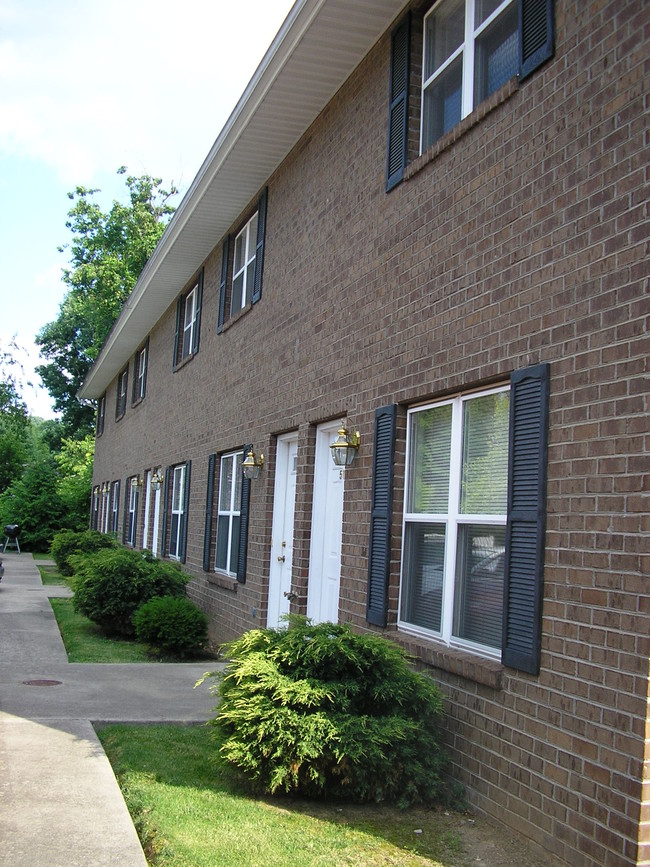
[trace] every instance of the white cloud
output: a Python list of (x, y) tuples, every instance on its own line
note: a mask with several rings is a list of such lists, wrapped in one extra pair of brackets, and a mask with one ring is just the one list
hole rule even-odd
[(55, 168), (63, 182), (90, 184), (95, 173), (127, 164), (134, 172), (149, 171), (177, 181), (182, 173), (187, 186), (222, 126), (291, 5), (289, 0), (250, 0), (239, 4), (201, 0), (181, 4), (165, 0), (114, 0), (110, 3), (93, 3), (71, 0), (54, 4), (45, 0), (7, 0), (0, 9), (5, 35), (0, 45), (0, 153), (28, 155)]

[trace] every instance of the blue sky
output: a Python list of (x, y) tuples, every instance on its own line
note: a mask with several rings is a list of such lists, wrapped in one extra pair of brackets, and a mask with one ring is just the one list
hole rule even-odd
[(65, 289), (60, 276), (68, 257), (56, 249), (71, 240), (65, 222), (71, 203), (66, 194), (79, 185), (103, 190), (97, 199), (105, 210), (114, 198), (124, 199), (124, 178), (117, 175), (118, 166), (127, 165), (129, 174), (151, 174), (185, 192), (292, 5), (294, 0), (191, 0), (185, 3), (169, 0), (0, 0), (0, 348), (6, 348), (13, 337), (24, 350), (16, 354), (25, 368), (23, 397), (34, 415), (52, 416), (49, 394), (27, 385), (38, 359), (33, 339), (42, 326), (56, 317)]

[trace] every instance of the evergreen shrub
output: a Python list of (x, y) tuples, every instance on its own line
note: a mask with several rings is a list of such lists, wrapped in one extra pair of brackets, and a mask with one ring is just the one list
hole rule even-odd
[(413, 670), (405, 653), (395, 644), (375, 634), (355, 635), (348, 625), (327, 623), (315, 625), (303, 618), (290, 617), (288, 628), (252, 630), (223, 648), (229, 661), (216, 692), (221, 696), (213, 724), (220, 755), (239, 769), (254, 791), (351, 800), (396, 802), (402, 806), (436, 801), (442, 796), (445, 757), (441, 742), (442, 702), (440, 691), (429, 677)]
[(106, 633), (130, 638), (135, 636), (133, 616), (139, 607), (155, 596), (185, 596), (188, 577), (182, 573), (178, 564), (158, 560), (148, 553), (120, 547), (116, 547), (87, 555), (71, 555), (69, 559), (75, 575), (73, 604), (75, 609), (99, 625)]
[(83, 531), (64, 530), (55, 535), (50, 546), (50, 551), (60, 574), (68, 577), (73, 574), (72, 567), (68, 561), (69, 556), (79, 554), (90, 554), (106, 548), (117, 548), (117, 543), (113, 537), (95, 530), (87, 529)]
[(152, 598), (137, 610), (133, 619), (137, 639), (167, 652), (172, 652), (182, 657), (199, 653), (206, 646), (208, 621), (204, 612), (190, 600), (184, 597), (165, 596)]

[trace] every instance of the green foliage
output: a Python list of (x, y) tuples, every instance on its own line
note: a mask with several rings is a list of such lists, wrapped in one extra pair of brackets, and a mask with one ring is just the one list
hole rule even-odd
[(172, 652), (182, 657), (199, 653), (205, 646), (207, 639), (207, 631), (208, 621), (206, 615), (195, 604), (185, 597), (165, 597), (152, 598), (138, 609), (133, 619), (137, 639), (165, 651)]
[(72, 555), (83, 554), (90, 554), (106, 548), (116, 548), (117, 544), (113, 537), (94, 530), (87, 529), (83, 531), (64, 530), (55, 535), (51, 544), (50, 551), (61, 575), (69, 577), (73, 575), (73, 570), (68, 558)]
[(89, 515), (95, 440), (93, 434), (88, 434), (84, 439), (63, 438), (60, 451), (53, 456), (58, 469), (59, 476), (57, 490), (65, 511), (67, 525), (80, 530), (87, 525)]
[(0, 496), (0, 530), (8, 523), (18, 524), (20, 528), (18, 538), (21, 549), (28, 551), (43, 551), (48, 549), (53, 537), (61, 528), (64, 521), (64, 508), (57, 491), (57, 479), (52, 457), (44, 453), (39, 460), (35, 460), (25, 468), (22, 476), (14, 481)]
[(74, 607), (108, 633), (130, 637), (134, 636), (133, 616), (139, 607), (155, 596), (184, 596), (187, 579), (176, 564), (158, 560), (146, 552), (116, 547), (87, 555), (83, 554), (70, 555), (69, 561), (74, 573)]
[[(80, 187), (68, 195), (73, 202), (66, 225), (74, 237), (70, 245), (71, 267), (63, 271), (63, 281), (68, 287), (57, 318), (43, 327), (35, 339), (48, 362), (37, 369), (70, 436), (78, 431), (91, 432), (95, 409), (77, 400), (76, 394), (144, 266), (161, 236), (174, 209), (168, 201), (177, 191), (173, 188), (168, 192), (161, 188), (161, 180), (145, 175), (139, 178), (127, 176), (128, 203), (114, 201), (110, 210), (104, 213), (94, 198), (99, 190)], [(126, 174), (123, 166), (117, 174)]]
[(291, 618), (289, 629), (252, 630), (224, 648), (230, 663), (219, 687), (220, 700), (215, 725), (220, 755), (239, 769), (256, 790), (270, 793), (283, 792), (315, 797), (332, 797), (358, 801), (390, 801), (405, 805), (420, 802), (431, 802), (440, 797), (445, 759), (440, 743), (441, 695), (431, 679), (412, 670), (401, 648), (377, 635), (355, 635), (348, 625), (327, 623), (315, 626), (301, 618)]
[(0, 343), (0, 493), (8, 488), (10, 484), (22, 475), (23, 465), (28, 459), (28, 438), (30, 422), (25, 404), (20, 393), (21, 388), (17, 370), (20, 366), (13, 353), (19, 348), (12, 340), (8, 347)]

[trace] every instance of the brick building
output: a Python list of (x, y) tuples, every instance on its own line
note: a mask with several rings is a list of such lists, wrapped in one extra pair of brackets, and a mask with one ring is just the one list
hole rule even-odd
[[(650, 864), (648, 681), (650, 619), (647, 544), (648, 98), (650, 13), (643, 0), (504, 0), (412, 0), (298, 0), (218, 138), (143, 273), (80, 392), (99, 404), (91, 523), (135, 546), (181, 561), (192, 577), (190, 594), (210, 615), (213, 640), (227, 641), (250, 627), (276, 623), (288, 609), (321, 620), (338, 619), (397, 641), (429, 668), (445, 694), (454, 771), (475, 807), (528, 837), (532, 845), (571, 865)], [(346, 470), (333, 464), (330, 447), (342, 425), (361, 440)], [(250, 451), (265, 459), (258, 479), (244, 479), (240, 464)]]

